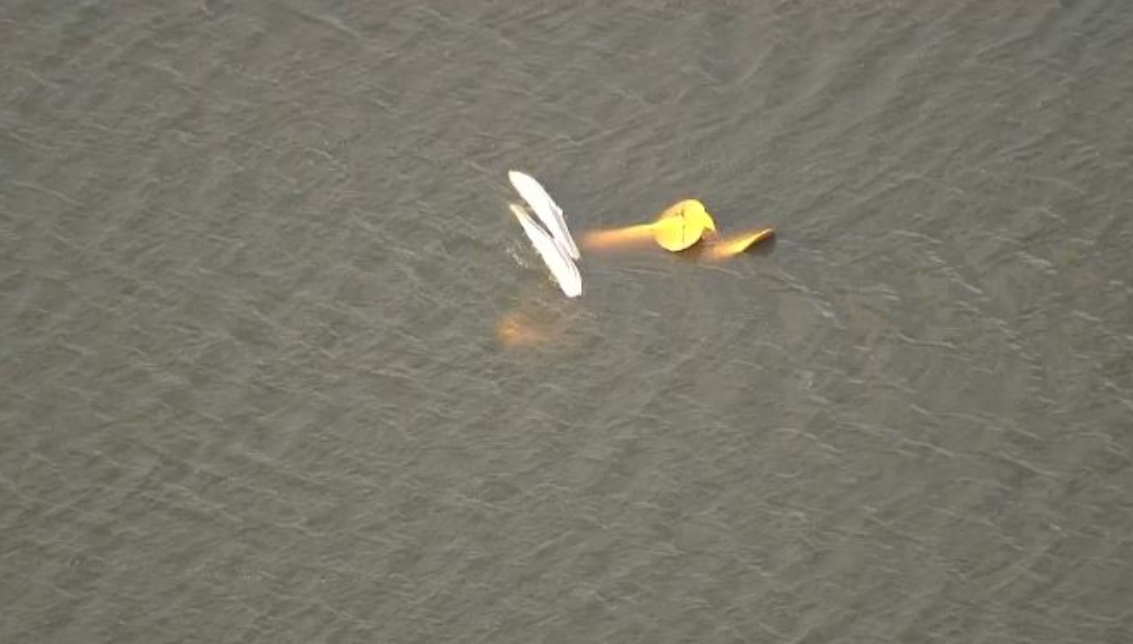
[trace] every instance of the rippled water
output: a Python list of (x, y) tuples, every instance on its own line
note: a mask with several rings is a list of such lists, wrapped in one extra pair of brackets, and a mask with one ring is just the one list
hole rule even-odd
[[(624, 2), (60, 2), (8, 0), (0, 13), (0, 642), (1127, 642), (1133, 639), (1133, 223), (1133, 4), (1123, 0)], [(535, 174), (562, 204), (576, 233), (643, 221), (680, 198), (699, 196), (727, 230), (775, 226), (778, 243), (720, 264), (648, 251), (583, 255), (584, 297), (562, 298), (507, 211), (511, 167)]]

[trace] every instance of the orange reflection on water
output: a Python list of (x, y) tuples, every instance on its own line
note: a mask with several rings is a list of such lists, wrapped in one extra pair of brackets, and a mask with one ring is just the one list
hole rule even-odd
[(520, 307), (504, 313), (497, 319), (495, 331), (498, 342), (506, 348), (550, 350), (556, 351), (569, 349), (577, 345), (578, 336), (571, 324), (571, 317), (564, 315), (564, 311), (540, 306), (531, 302), (519, 305)]
[(537, 324), (528, 316), (520, 312), (515, 311), (504, 314), (497, 322), (496, 331), (498, 340), (505, 346), (531, 346), (547, 343), (549, 336), (546, 328)]

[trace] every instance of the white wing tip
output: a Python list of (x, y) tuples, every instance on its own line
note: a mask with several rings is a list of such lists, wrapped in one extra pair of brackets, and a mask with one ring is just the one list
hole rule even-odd
[(553, 279), (567, 297), (573, 298), (582, 295), (582, 284), (576, 265), (547, 232), (534, 221), (522, 205), (515, 203), (509, 203), (510, 208), (549, 270)]

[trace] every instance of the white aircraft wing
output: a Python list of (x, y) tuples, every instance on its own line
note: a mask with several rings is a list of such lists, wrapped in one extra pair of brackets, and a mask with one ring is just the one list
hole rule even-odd
[(549, 234), (540, 227), (519, 204), (511, 204), (511, 210), (522, 226), (526, 234), (545, 263), (563, 292), (569, 297), (578, 297), (582, 291), (582, 286), (579, 272), (574, 262)]
[(543, 187), (532, 177), (524, 173), (512, 170), (508, 172), (509, 179), (515, 188), (531, 208), (550, 233), (555, 242), (561, 247), (565, 254), (574, 259), (578, 259), (581, 255), (565, 223), (562, 210), (552, 199)]

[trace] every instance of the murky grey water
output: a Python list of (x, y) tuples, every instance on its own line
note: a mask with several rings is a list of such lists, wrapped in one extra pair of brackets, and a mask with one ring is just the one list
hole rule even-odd
[[(627, 2), (58, 2), (4, 1), (0, 19), (0, 642), (1127, 642), (1133, 640), (1133, 183), (1133, 3), (1122, 0)], [(781, 235), (773, 248), (718, 264), (653, 252), (583, 256), (584, 297), (564, 300), (508, 215), (508, 168), (534, 173), (562, 203), (576, 232), (643, 221), (680, 197), (700, 196), (727, 230), (774, 225)]]

